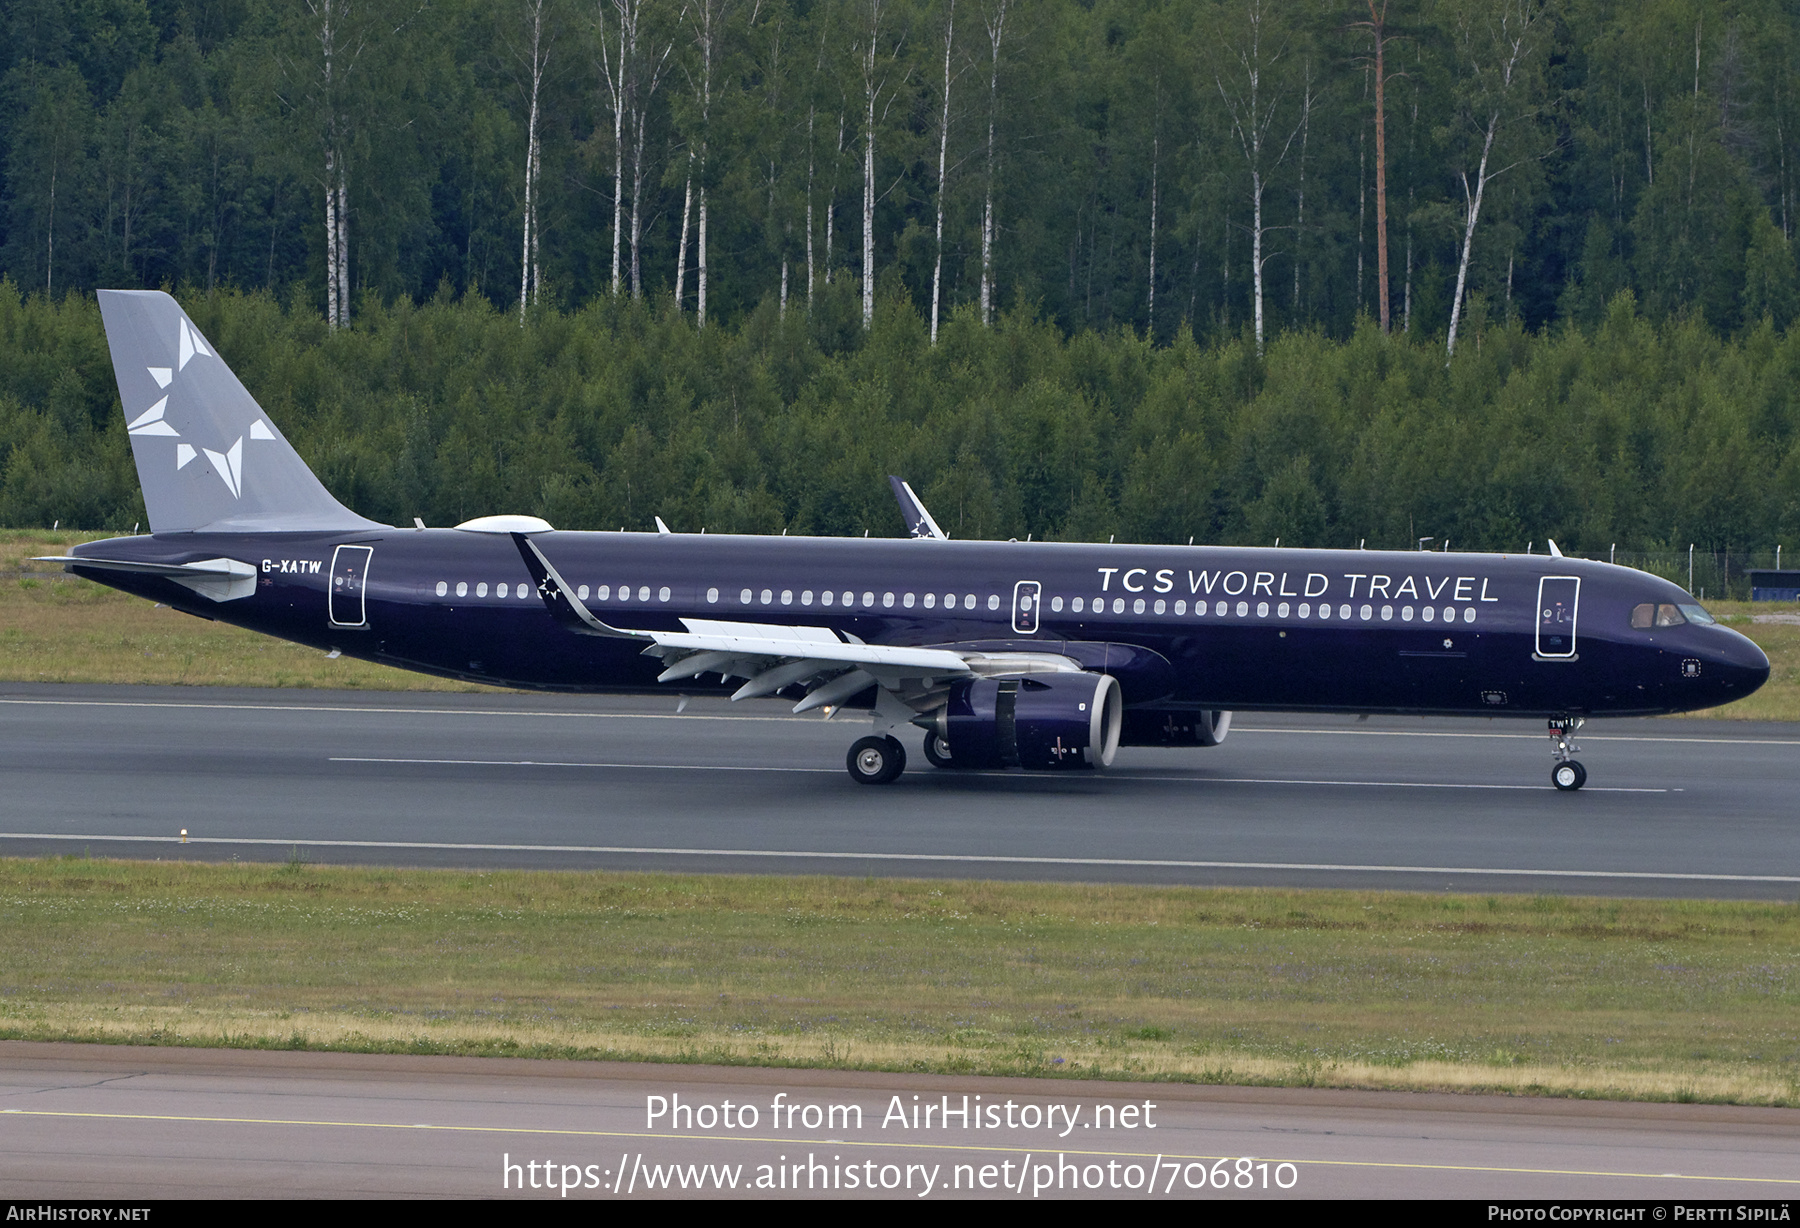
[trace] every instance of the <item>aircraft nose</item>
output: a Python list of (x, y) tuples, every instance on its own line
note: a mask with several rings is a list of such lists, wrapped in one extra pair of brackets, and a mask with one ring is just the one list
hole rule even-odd
[(1721, 642), (1711, 647), (1707, 655), (1705, 670), (1712, 676), (1715, 686), (1730, 699), (1742, 698), (1760, 688), (1767, 680), (1771, 671), (1769, 659), (1760, 647), (1739, 632), (1721, 627)]

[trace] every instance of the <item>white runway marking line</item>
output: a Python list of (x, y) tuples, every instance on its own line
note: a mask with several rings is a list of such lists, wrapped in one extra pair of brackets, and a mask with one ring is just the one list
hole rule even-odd
[[(168, 1114), (139, 1114), (6, 1109), (0, 1113), (29, 1117), (208, 1124), (391, 1130), (422, 1130), (455, 1133), (491, 1133), (599, 1138), (629, 1138), (685, 1142), (776, 1143), (792, 1146), (832, 1146), (1002, 1154), (1033, 1153), (1030, 1144), (1008, 1146), (889, 1140), (848, 1140), (662, 1133), (480, 1125), (448, 1125), (368, 1121), (242, 1118)], [(1297, 1159), (1278, 1162), (1329, 1167), (1600, 1177), (1800, 1185), (1800, 1178), (1531, 1168), (1518, 1166), (1439, 1164), (1411, 1162), (1333, 1159)], [(1064, 1149), (1063, 1154), (1130, 1159), (1152, 1158), (1149, 1152)], [(1155, 1158), (1190, 1162), (1228, 1160), (1234, 1156), (1160, 1154)], [(1276, 1157), (1260, 1157), (1276, 1163)]]
[[(215, 703), (176, 701), (50, 700), (0, 697), (0, 705), (143, 708), (171, 708), (230, 711), (308, 712), (550, 718), (567, 719), (797, 722), (819, 723), (814, 718), (770, 715), (738, 715), (726, 716), (695, 714), (532, 711), (415, 707), (374, 707), (342, 705)], [(1381, 730), (1288, 729), (1238, 725), (1232, 731), (1241, 734), (1259, 734), (1379, 737), (1545, 740), (1546, 734)], [(1800, 746), (1800, 739), (1711, 738), (1673, 735), (1612, 735), (1584, 732), (1581, 737), (1593, 741)]]
[(33, 833), (0, 832), (0, 840), (86, 841), (98, 842), (369, 849), (704, 857), (1024, 865), (1341, 872), (1643, 880), (1800, 884), (1800, 876), (1752, 875), (1684, 872), (1610, 871), (1424, 866), (1088, 858), (1009, 855), (727, 849), (388, 841), (328, 839)]
[[(331, 756), (327, 762), (443, 766), (542, 767), (597, 769), (638, 769), (652, 771), (730, 771), (803, 773), (836, 775), (836, 769), (788, 767), (551, 761)], [(1215, 777), (1198, 774), (1191, 776), (1151, 776), (1122, 771), (1107, 776), (1113, 780), (1188, 783), (1294, 785), (1493, 790), (1546, 791), (1545, 786), (1530, 784), (1489, 784), (1424, 782), (1323, 780)], [(1669, 788), (1593, 786), (1588, 792), (1667, 793)], [(964, 772), (964, 776), (1010, 774), (985, 772)]]
[(653, 771), (733, 771), (771, 773), (838, 774), (836, 769), (776, 766), (664, 764), (558, 761), (507, 760), (332, 756), (326, 762), (444, 766), (542, 767), (596, 769), (639, 769)]
[[(1523, 740), (1544, 741), (1548, 734), (1342, 729), (1292, 729), (1240, 726), (1233, 725), (1232, 733), (1370, 737), (1402, 737)], [(1609, 735), (1584, 731), (1579, 736), (1582, 740), (1614, 742), (1661, 742), (1703, 744), (1800, 746), (1800, 739), (1713, 738), (1678, 735)]]
[[(145, 708), (168, 708), (219, 711), (362, 713), (386, 715), (439, 715), (485, 717), (512, 717), (618, 720), (742, 721), (763, 722), (817, 723), (820, 718), (750, 714), (726, 716), (695, 714), (594, 712), (573, 712), (522, 710), (385, 707), (337, 705), (213, 703), (162, 701), (41, 700), (32, 699), (0, 698), (0, 705), (82, 707)], [(673, 691), (668, 698), (677, 698)]]

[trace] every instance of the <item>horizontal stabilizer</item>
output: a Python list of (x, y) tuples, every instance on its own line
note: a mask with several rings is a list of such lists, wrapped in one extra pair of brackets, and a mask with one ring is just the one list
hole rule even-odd
[(216, 602), (241, 599), (255, 594), (256, 570), (251, 565), (234, 559), (220, 558), (177, 564), (105, 559), (80, 556), (43, 556), (32, 560), (61, 563), (67, 571), (79, 567), (151, 575), (170, 579)]

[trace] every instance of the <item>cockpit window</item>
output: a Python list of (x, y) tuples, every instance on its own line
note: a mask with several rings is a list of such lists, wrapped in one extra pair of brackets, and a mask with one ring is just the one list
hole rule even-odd
[(1701, 625), (1713, 624), (1716, 620), (1699, 605), (1683, 603), (1640, 603), (1631, 610), (1630, 624), (1633, 629), (1648, 629), (1680, 626), (1689, 623)]

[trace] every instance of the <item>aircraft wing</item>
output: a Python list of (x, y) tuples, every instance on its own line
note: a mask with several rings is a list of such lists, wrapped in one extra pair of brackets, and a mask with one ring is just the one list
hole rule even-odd
[(574, 633), (644, 640), (646, 654), (658, 656), (665, 664), (658, 681), (673, 681), (713, 673), (747, 680), (732, 696), (734, 700), (766, 695), (799, 684), (808, 690), (793, 710), (797, 713), (840, 704), (877, 685), (916, 710), (940, 700), (945, 686), (956, 680), (998, 674), (1080, 672), (1080, 664), (1057, 653), (977, 653), (941, 648), (873, 645), (843, 637), (829, 628), (681, 618), (685, 631), (640, 630), (610, 626), (594, 616), (528, 535), (512, 534), (552, 616)]

